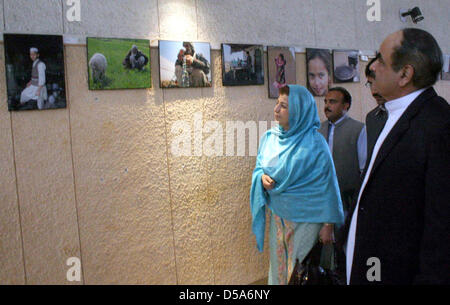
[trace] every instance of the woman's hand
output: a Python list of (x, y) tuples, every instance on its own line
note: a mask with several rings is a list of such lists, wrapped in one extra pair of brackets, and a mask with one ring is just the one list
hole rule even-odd
[(334, 242), (334, 225), (325, 223), (322, 227), (319, 233), (319, 241), (323, 243), (324, 245), (326, 244), (330, 244)]
[(269, 176), (265, 174), (263, 174), (261, 178), (263, 185), (266, 190), (271, 190), (273, 189), (275, 185), (275, 181)]

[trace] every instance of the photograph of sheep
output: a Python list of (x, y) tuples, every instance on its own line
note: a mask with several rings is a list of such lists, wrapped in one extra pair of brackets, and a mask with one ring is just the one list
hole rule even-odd
[(268, 78), (269, 94), (269, 98), (278, 98), (279, 94), (279, 88), (280, 88), (288, 84), (296, 84), (296, 71), (295, 52), (295, 48), (285, 47), (268, 47), (267, 51), (268, 55)]
[(87, 37), (87, 47), (89, 90), (131, 89), (151, 88), (150, 42), (149, 40), (139, 39), (102, 38)]
[(359, 50), (333, 50), (333, 69), (334, 81), (335, 83), (358, 82), (360, 81), (359, 60)]
[(211, 61), (210, 50), (210, 44), (205, 42), (174, 41), (160, 40), (159, 43), (160, 82), (160, 88), (175, 88), (198, 87), (211, 87), (211, 76), (210, 65)]
[(264, 84), (264, 66), (263, 62), (264, 52), (262, 45), (234, 44), (222, 44), (222, 81), (224, 86), (253, 85), (260, 85)]
[(5, 71), (6, 75), (8, 111), (32, 110), (36, 109), (39, 110), (59, 108), (66, 108), (66, 102), (63, 40), (62, 36), (53, 35), (4, 34)]

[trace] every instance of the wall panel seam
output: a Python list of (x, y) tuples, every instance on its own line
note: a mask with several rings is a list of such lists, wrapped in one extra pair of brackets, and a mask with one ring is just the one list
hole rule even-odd
[(197, 37), (199, 37), (198, 24), (199, 23), (198, 20), (198, 5), (197, 0), (195, 0), (196, 17), (196, 38), (198, 42), (199, 38)]
[[(216, 279), (215, 275), (216, 271), (214, 251), (213, 236), (213, 224), (212, 222), (213, 218), (211, 214), (212, 213), (208, 213), (209, 217), (209, 232), (211, 260), (212, 266), (212, 270), (213, 284), (216, 285)], [(207, 204), (210, 203), (214, 202), (214, 201), (211, 195), (211, 186), (210, 181), (211, 175), (209, 171), (208, 161), (207, 163), (204, 157), (203, 159), (206, 165), (206, 173), (207, 177), (206, 182), (206, 187), (208, 191), (207, 194)], [(204, 89), (202, 87), (201, 93), (202, 91), (203, 106), (203, 110), (202, 110), (204, 114), (206, 113), (205, 104), (205, 97), (203, 93)], [(202, 126), (205, 126), (206, 120), (207, 120), (203, 114), (203, 119)], [(211, 71), (212, 75), (214, 74), (213, 67), (215, 65), (211, 65)], [(203, 136), (202, 134), (202, 138), (203, 140)]]
[(169, 156), (168, 139), (167, 121), (166, 112), (166, 105), (165, 101), (164, 88), (162, 91), (163, 98), (164, 112), (165, 136), (166, 148), (166, 152), (167, 172), (168, 176), (169, 198), (170, 209), (171, 221), (171, 228), (172, 230), (173, 244), (174, 262), (175, 266), (176, 284), (178, 285), (179, 282), (178, 277), (177, 257), (176, 254), (175, 233), (173, 215), (173, 208), (172, 193), (171, 189), (170, 170)]
[[(352, 13), (355, 28), (354, 33), (354, 41), (357, 42), (358, 42), (357, 31), (358, 25), (357, 27), (356, 16), (356, 1), (354, 0), (353, 3), (353, 15)], [(354, 48), (354, 46), (351, 47)]]
[[(68, 113), (69, 140), (70, 146), (71, 162), (72, 168), (72, 172), (73, 186), (75, 206), (78, 237), (80, 255), (82, 280), (82, 283), (85, 284), (85, 280), (83, 262), (81, 238), (80, 230), (79, 213), (77, 195), (76, 183), (75, 174), (75, 170), (73, 153), (72, 136), (71, 116), (70, 107), (70, 90), (68, 84), (68, 78), (66, 78), (66, 102)], [(64, 60), (64, 68), (67, 72), (67, 61), (68, 60)], [(66, 52), (64, 52), (64, 58), (66, 59)], [(64, 46), (64, 51), (67, 49)]]
[[(157, 0), (156, 3), (157, 7), (157, 11), (158, 25), (158, 39), (162, 38), (161, 37), (160, 20), (159, 5), (159, 0)], [(164, 102), (164, 97), (163, 100)], [(159, 43), (158, 44), (159, 46)]]
[(3, 24), (4, 28), (3, 28), (5, 31), (6, 27), (5, 12), (4, 0), (2, 0), (2, 7), (3, 11), (2, 9), (3, 15)]
[(313, 5), (313, 0), (310, 1), (312, 7), (313, 15), (314, 24), (313, 22), (314, 34), (314, 46), (317, 46), (317, 41), (316, 24), (315, 7), (314, 3)]
[(15, 178), (16, 190), (17, 203), (18, 209), (18, 213), (20, 232), (22, 251), (22, 256), (24, 275), (24, 279), (26, 285), (28, 283), (27, 276), (25, 260), (25, 251), (23, 237), (23, 232), (21, 218), (20, 202), (19, 195), (18, 182), (16, 164), (15, 146), (14, 141), (12, 113), (10, 111), (11, 136), (13, 153), (13, 161)]
[(64, 18), (65, 13), (64, 15), (64, 0), (61, 0), (61, 8), (62, 16), (61, 14), (62, 28), (62, 32), (64, 35), (65, 31)]

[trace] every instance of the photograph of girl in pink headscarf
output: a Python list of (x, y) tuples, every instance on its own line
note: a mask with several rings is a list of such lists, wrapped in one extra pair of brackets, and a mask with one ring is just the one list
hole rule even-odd
[(296, 76), (295, 53), (295, 49), (287, 47), (268, 47), (268, 57), (269, 79), (269, 98), (278, 98), (279, 93), (278, 90), (286, 85), (287, 83), (292, 84), (296, 83)]
[(285, 79), (285, 69), (286, 61), (282, 53), (280, 53), (278, 57), (274, 59), (277, 70), (276, 79), (275, 83), (274, 81), (274, 86), (278, 88), (280, 88), (284, 86), (286, 84)]

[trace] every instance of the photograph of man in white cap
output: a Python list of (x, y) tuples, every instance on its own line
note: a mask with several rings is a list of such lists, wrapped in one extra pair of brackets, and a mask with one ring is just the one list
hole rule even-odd
[(36, 100), (38, 109), (42, 109), (45, 107), (45, 103), (47, 99), (46, 78), (45, 74), (46, 68), (46, 64), (39, 59), (39, 50), (33, 46), (30, 50), (30, 57), (33, 62), (32, 68), (31, 79), (27, 84), (26, 88), (22, 91), (20, 99), (20, 103), (23, 104), (31, 100)]
[(66, 104), (63, 39), (61, 35), (40, 35), (18, 34), (3, 34), (7, 91), (7, 103), (9, 111), (36, 110), (43, 110), (65, 108)]

